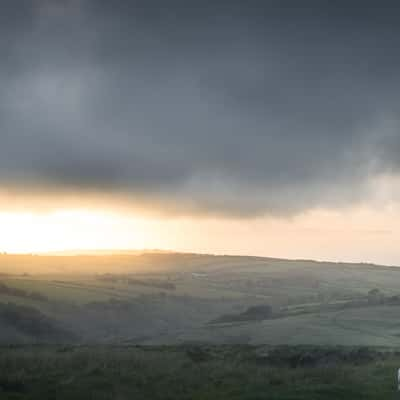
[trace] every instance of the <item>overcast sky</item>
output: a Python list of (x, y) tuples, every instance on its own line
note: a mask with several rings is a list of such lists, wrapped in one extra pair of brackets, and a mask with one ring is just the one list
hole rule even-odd
[(216, 0), (212, 1), (176, 0), (111, 1), (93, 0), (3, 0), (0, 18), (0, 184), (34, 188), (39, 185), (58, 190), (93, 190), (155, 201), (160, 204), (176, 204), (181, 211), (235, 215), (290, 214), (320, 206), (337, 207), (360, 200), (371, 194), (371, 180), (382, 174), (397, 174), (400, 164), (399, 106), (400, 102), (400, 7), (397, 2), (355, 1), (262, 1)]
[[(0, 20), (0, 213), (14, 207), (29, 209), (40, 207), (67, 209), (80, 204), (93, 205), (100, 197), (107, 204), (123, 204), (126, 210), (138, 208), (174, 218), (202, 218), (205, 231), (197, 233), (200, 242), (218, 219), (231, 223), (215, 229), (215, 240), (200, 248), (229, 249), (246, 252), (241, 235), (254, 239), (238, 222), (242, 233), (235, 238), (228, 237), (235, 221), (256, 221), (261, 226), (265, 218), (281, 220), (282, 241), (276, 246), (285, 248), (289, 237), (298, 237), (312, 226), (314, 239), (330, 225), (335, 225), (336, 236), (362, 231), (386, 237), (392, 260), (400, 261), (400, 255), (390, 243), (400, 226), (385, 227), (400, 211), (384, 211), (388, 204), (400, 210), (400, 51), (400, 5), (398, 1), (258, 0), (1, 0)], [(263, 237), (277, 227), (264, 224), (254, 235)], [(320, 209), (330, 213), (343, 213), (340, 221), (320, 215)], [(222, 234), (229, 238), (217, 248), (212, 246)], [(338, 244), (334, 252), (317, 254), (341, 258)], [(263, 243), (260, 238), (256, 248), (248, 252), (262, 253)], [(187, 223), (186, 237), (196, 224)], [(364, 246), (360, 241), (355, 260)], [(182, 246), (195, 251), (197, 244)], [(346, 225), (352, 218), (361, 224)], [(309, 255), (316, 243), (309, 241)], [(372, 259), (379, 260), (379, 255), (370, 254)], [(367, 214), (358, 211), (367, 207)]]

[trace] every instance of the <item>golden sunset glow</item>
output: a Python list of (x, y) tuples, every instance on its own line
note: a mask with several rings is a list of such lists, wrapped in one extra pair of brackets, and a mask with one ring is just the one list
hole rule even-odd
[(397, 239), (400, 233), (396, 224), (400, 217), (399, 208), (389, 207), (381, 211), (368, 206), (339, 211), (315, 210), (289, 219), (283, 218), (260, 217), (251, 219), (217, 218), (141, 216), (117, 210), (105, 211), (80, 208), (45, 212), (29, 212), (17, 211), (0, 213), (0, 251), (12, 253), (37, 253), (69, 250), (158, 249), (221, 254), (239, 254), (258, 255), (278, 257), (379, 262), (389, 264), (400, 263), (398, 254)]
[(76, 209), (57, 211), (48, 213), (20, 212), (6, 212), (0, 213), (0, 226), (7, 227), (7, 230), (2, 230), (0, 234), (0, 240), (3, 251), (12, 252), (24, 252), (32, 253), (76, 249), (88, 249), (145, 247), (149, 244), (143, 236), (141, 222), (134, 219), (125, 220), (122, 216), (106, 213)]
[(400, 218), (400, 210), (397, 204), (399, 179), (391, 176), (382, 176), (371, 182), (371, 189), (367, 201), (352, 206), (331, 208), (317, 208), (293, 215), (240, 217), (233, 215), (206, 215), (186, 209), (180, 214), (176, 212), (180, 207), (170, 208), (163, 202), (164, 211), (160, 212), (160, 203), (147, 199), (131, 198), (112, 194), (63, 192), (57, 193), (45, 188), (27, 193), (21, 190), (0, 190), (0, 252), (15, 253), (37, 253), (67, 251), (102, 250), (130, 250), (153, 249), (220, 254), (253, 255), (300, 259), (313, 259), (339, 261), (370, 262), (400, 265), (397, 239), (400, 234), (397, 222)]

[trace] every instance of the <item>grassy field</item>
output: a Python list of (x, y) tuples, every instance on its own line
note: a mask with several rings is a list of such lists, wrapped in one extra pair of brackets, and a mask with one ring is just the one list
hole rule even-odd
[[(54, 323), (80, 337), (83, 343), (102, 342), (108, 343), (157, 344), (206, 343), (227, 344), (231, 343), (254, 344), (291, 344), (400, 346), (400, 326), (397, 322), (400, 311), (400, 268), (358, 264), (323, 263), (303, 260), (295, 261), (266, 258), (163, 253), (69, 256), (22, 256), (0, 255), (0, 304), (13, 304), (32, 308), (53, 319)], [(255, 305), (270, 305), (273, 310), (273, 318), (232, 323), (210, 324), (211, 320), (218, 320), (221, 316), (238, 314)], [(0, 317), (0, 343), (8, 343), (12, 335), (2, 333), (20, 330), (21, 324), (14, 326)], [(26, 331), (18, 333), (18, 343), (36, 343), (42, 340)], [(371, 301), (369, 292), (375, 289), (379, 293)]]
[[(213, 325), (209, 325), (190, 331), (183, 332), (177, 337), (169, 337), (169, 343), (203, 342), (222, 343), (244, 343), (261, 344), (266, 343), (276, 345), (280, 344), (351, 345), (380, 346), (400, 346), (400, 324), (398, 316), (400, 315), (400, 306), (383, 306), (360, 309), (351, 309), (342, 311), (310, 314), (296, 316), (274, 320), (268, 320), (257, 322), (249, 322)], [(162, 342), (168, 342), (167, 338), (162, 338)]]
[(0, 399), (41, 400), (113, 399), (228, 400), (394, 399), (399, 397), (396, 386), (396, 372), (400, 364), (400, 268), (360, 264), (341, 264), (261, 258), (158, 253), (159, 254), (64, 256), (0, 256)]
[(177, 347), (72, 347), (42, 346), (32, 347), (0, 348), (0, 399), (43, 400), (49, 399), (66, 400), (108, 399), (219, 400), (246, 400), (269, 399), (276, 400), (343, 399), (397, 399), (396, 372), (400, 362), (400, 354), (359, 348), (261, 347), (240, 346), (200, 347), (183, 346)]

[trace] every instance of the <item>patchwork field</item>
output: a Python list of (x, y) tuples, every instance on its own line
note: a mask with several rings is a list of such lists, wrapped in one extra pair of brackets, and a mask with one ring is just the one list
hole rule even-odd
[[(24, 256), (0, 255), (0, 262), (0, 343), (33, 343), (69, 341), (72, 337), (80, 343), (180, 344), (185, 343), (294, 344), (400, 346), (400, 268), (359, 264), (322, 263), (304, 260), (295, 261), (265, 258), (163, 253), (72, 256)], [(57, 334), (51, 338), (40, 327), (44, 320)]]

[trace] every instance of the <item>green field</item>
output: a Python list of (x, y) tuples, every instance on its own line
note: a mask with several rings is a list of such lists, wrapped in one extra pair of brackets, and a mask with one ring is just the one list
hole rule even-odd
[[(22, 256), (0, 255), (0, 303), (5, 310), (0, 316), (0, 343), (41, 343), (49, 338), (40, 331), (41, 319), (50, 319), (45, 323), (56, 326), (55, 332), (68, 331), (69, 335), (53, 336), (52, 342), (63, 341), (72, 334), (80, 343), (179, 344), (189, 343), (242, 344), (273, 344), (400, 346), (400, 324), (397, 319), (400, 314), (400, 268), (361, 264), (325, 263), (303, 260), (295, 261), (266, 258), (164, 253), (72, 256)], [(257, 305), (269, 305), (273, 311), (273, 315), (238, 321), (236, 316)], [(35, 325), (33, 332), (23, 320), (33, 312), (31, 324)], [(11, 318), (7, 306), (12, 308)], [(210, 323), (221, 320), (226, 323)]]
[(270, 399), (274, 400), (343, 399), (397, 399), (396, 373), (400, 362), (400, 355), (393, 352), (360, 348), (261, 347), (241, 346), (225, 346), (133, 347), (101, 346), (78, 347), (43, 346), (29, 347), (0, 348), (0, 399), (43, 400), (49, 399), (66, 400), (108, 399), (217, 400), (253, 400)]
[(391, 399), (398, 398), (396, 375), (400, 362), (400, 270), (395, 267), (282, 260), (265, 258), (158, 253), (150, 254), (68, 256), (0, 256), (0, 399), (66, 399), (169, 399), (228, 400)]

